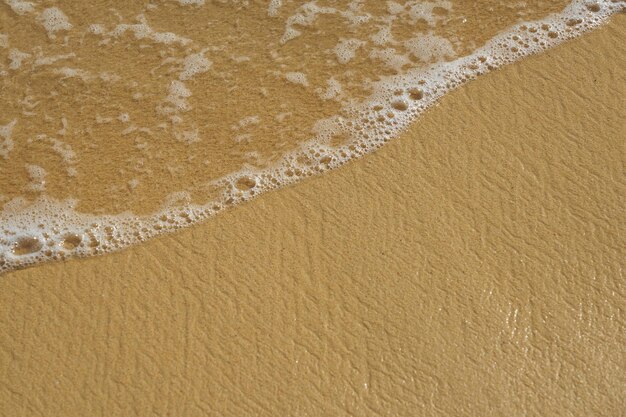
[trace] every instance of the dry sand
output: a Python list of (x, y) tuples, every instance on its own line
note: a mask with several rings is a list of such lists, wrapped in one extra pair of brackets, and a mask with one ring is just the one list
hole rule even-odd
[(626, 408), (625, 347), (626, 191), (626, 80), (626, 16), (618, 15), (607, 27), (546, 53), (481, 78), (445, 98), (402, 137), (368, 158), (240, 206), (202, 225), (112, 255), (41, 266), (0, 276), (0, 416), (232, 415), (347, 415), (540, 415), (621, 416)]

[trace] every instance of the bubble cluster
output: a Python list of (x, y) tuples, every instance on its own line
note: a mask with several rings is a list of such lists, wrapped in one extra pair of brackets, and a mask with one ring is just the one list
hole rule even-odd
[(289, 72), (285, 74), (285, 77), (290, 83), (297, 84), (304, 86), (308, 86), (309, 85), (306, 74), (305, 74), (301, 72)]
[(39, 16), (38, 21), (43, 25), (46, 30), (48, 34), (49, 38), (54, 39), (57, 32), (70, 30), (72, 26), (67, 17), (61, 10), (55, 7), (44, 9)]
[(270, 2), (268, 6), (268, 16), (272, 17), (276, 17), (277, 16), (282, 5), (282, 0), (270, 0)]
[(12, 151), (14, 144), (12, 137), (12, 131), (17, 122), (15, 119), (5, 125), (0, 125), (0, 157), (4, 158), (4, 159), (8, 158), (9, 154)]
[(204, 52), (199, 53), (190, 55), (184, 59), (183, 65), (183, 69), (179, 75), (179, 79), (183, 81), (188, 80), (201, 73), (207, 72), (212, 65), (211, 61), (210, 61), (204, 56)]
[(179, 4), (184, 5), (191, 5), (200, 6), (204, 5), (205, 1), (206, 0), (177, 0)]
[(136, 17), (139, 23), (133, 24), (118, 24), (114, 29), (107, 33), (103, 25), (90, 25), (91, 32), (95, 35), (106, 35), (114, 38), (118, 38), (129, 32), (133, 33), (136, 39), (149, 39), (155, 42), (168, 45), (170, 44), (177, 43), (181, 45), (185, 45), (190, 44), (191, 40), (180, 36), (170, 32), (159, 32), (154, 30), (148, 23), (147, 19), (143, 14)]
[(356, 54), (356, 50), (365, 44), (365, 42), (361, 40), (357, 39), (341, 39), (339, 43), (335, 46), (334, 51), (337, 57), (338, 62), (342, 64), (346, 64), (354, 58)]
[[(57, 201), (43, 196), (32, 205), (18, 200), (7, 203), (0, 215), (0, 272), (70, 256), (88, 256), (115, 251), (163, 233), (171, 232), (206, 219), (232, 206), (251, 199), (263, 193), (340, 166), (373, 151), (394, 138), (443, 95), (469, 80), (524, 57), (545, 50), (595, 27), (606, 21), (611, 14), (624, 9), (624, 3), (612, 0), (584, 1), (578, 0), (571, 3), (563, 12), (545, 19), (516, 25), (468, 55), (395, 75), (385, 76), (372, 83), (372, 95), (364, 102), (347, 107), (341, 114), (319, 121), (314, 128), (315, 137), (268, 168), (256, 170), (250, 167), (214, 181), (212, 185), (215, 197), (209, 203), (200, 205), (192, 204), (184, 193), (175, 195), (155, 214), (142, 216), (126, 213), (115, 215), (97, 215), (78, 213), (75, 201)], [(212, 63), (200, 52), (183, 59), (177, 79), (170, 82), (167, 96), (161, 110), (169, 115), (189, 110), (190, 90), (183, 82), (212, 68)], [(151, 38), (167, 43), (183, 40), (155, 32), (143, 21), (134, 25), (119, 25), (109, 34), (117, 36), (130, 31), (138, 38)], [(287, 41), (298, 34), (296, 28), (308, 24), (318, 15), (330, 11), (316, 6), (302, 9), (288, 25), (282, 41)], [(449, 2), (424, 2), (411, 6), (411, 17), (417, 19), (437, 19), (437, 6), (445, 11)], [(439, 58), (453, 54), (451, 45), (431, 36), (420, 42), (409, 43), (409, 48), (428, 48)], [(67, 19), (50, 9), (43, 12), (49, 34), (53, 35), (70, 25)], [(340, 61), (350, 62), (360, 44), (349, 39), (341, 39), (335, 51)], [(0, 127), (0, 157), (4, 157), (12, 149), (11, 134), (15, 121)], [(327, 100), (342, 94), (341, 84), (332, 78), (327, 89), (317, 93)], [(310, 84), (303, 72), (287, 72), (284, 76), (287, 81), (304, 86)], [(46, 174), (34, 165), (30, 169), (34, 188), (43, 187)], [(60, 141), (52, 143), (59, 154), (71, 162), (73, 152)], [(195, 131), (181, 132), (181, 140), (194, 142), (199, 139)], [(238, 128), (257, 124), (258, 120), (253, 116), (241, 121)], [(281, 8), (281, 1), (271, 1), (270, 14), (275, 16)], [(399, 13), (404, 6), (394, 2), (388, 2), (391, 13)], [(29, 9), (17, 0), (8, 4), (26, 13)], [(98, 25), (90, 31), (97, 36), (106, 32), (106, 28)], [(180, 4), (200, 6), (203, 1), (181, 1)], [(357, 19), (359, 14), (354, 12), (347, 17)], [(127, 115), (119, 120), (130, 121)]]
[(18, 0), (5, 0), (5, 2), (16, 14), (21, 15), (28, 13), (32, 13), (35, 9), (33, 3), (28, 1)]

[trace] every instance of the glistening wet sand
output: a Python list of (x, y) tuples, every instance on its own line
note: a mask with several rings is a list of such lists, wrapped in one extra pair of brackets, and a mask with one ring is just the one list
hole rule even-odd
[(400, 138), (366, 158), (324, 175), (261, 197), (200, 225), (108, 256), (46, 265), (2, 275), (0, 286), (0, 415), (132, 415), (541, 415), (620, 416), (624, 409), (625, 279), (626, 246), (625, 114), (626, 17), (618, 14), (608, 26), (547, 52), (486, 76), (449, 95)]

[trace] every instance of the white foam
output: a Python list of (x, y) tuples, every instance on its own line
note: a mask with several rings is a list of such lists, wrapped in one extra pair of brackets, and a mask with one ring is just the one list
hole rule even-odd
[(5, 0), (5, 4), (7, 4), (16, 14), (21, 15), (34, 12), (35, 8), (34, 7), (34, 3), (26, 1), (16, 0)]
[(279, 11), (279, 10), (282, 6), (282, 0), (270, 0), (270, 2), (268, 6), (268, 16), (272, 17), (276, 17), (278, 15)]
[(281, 39), (282, 44), (286, 43), (300, 36), (303, 33), (295, 26), (306, 27), (311, 26), (317, 19), (321, 15), (338, 15), (344, 18), (351, 24), (355, 26), (368, 22), (371, 18), (370, 14), (360, 12), (360, 2), (355, 1), (350, 4), (348, 10), (340, 10), (333, 7), (327, 7), (319, 6), (315, 1), (311, 1), (304, 4), (297, 9), (295, 13), (287, 18), (285, 27), (285, 31)]
[(10, 60), (9, 69), (16, 70), (20, 68), (24, 60), (25, 60), (31, 57), (31, 54), (23, 52), (17, 49), (13, 48), (9, 52), (8, 56)]
[(367, 13), (361, 12), (362, 6), (362, 0), (353, 0), (348, 6), (348, 10), (343, 11), (339, 11), (339, 15), (348, 21), (351, 25), (356, 26), (366, 23), (373, 17)]
[(3, 141), (0, 141), (0, 156), (5, 159), (8, 159), (9, 154), (14, 147), (14, 143), (12, 139), (12, 133), (13, 129), (17, 123), (17, 119), (15, 119), (10, 122), (4, 125), (0, 125), (0, 137)]
[(89, 72), (82, 69), (76, 68), (67, 67), (63, 67), (58, 69), (54, 69), (53, 72), (54, 74), (61, 75), (65, 78), (79, 78), (83, 80), (88, 80), (94, 77)]
[(250, 142), (252, 138), (252, 134), (247, 133), (245, 134), (240, 134), (235, 136), (234, 139), (235, 142), (240, 144), (243, 143), (248, 143)]
[(407, 55), (400, 53), (394, 48), (388, 48), (380, 49), (376, 48), (371, 50), (370, 54), (370, 58), (376, 59), (381, 61), (388, 67), (398, 72), (401, 72), (404, 66), (411, 65), (411, 61)]
[(168, 95), (166, 101), (170, 103), (174, 106), (175, 111), (186, 111), (190, 109), (189, 105), (186, 99), (192, 96), (191, 91), (187, 88), (185, 84), (177, 80), (175, 80), (170, 83)]
[(104, 25), (100, 24), (90, 24), (88, 28), (88, 31), (93, 34), (98, 35), (102, 35), (106, 33), (106, 29)]
[(231, 56), (231, 58), (234, 62), (239, 63), (243, 63), (248, 62), (252, 59), (248, 56)]
[(69, 144), (53, 138), (48, 138), (52, 145), (52, 149), (59, 155), (62, 157), (63, 161), (67, 164), (74, 164), (76, 155), (72, 148)]
[[(97, 216), (79, 213), (75, 210), (76, 201), (56, 201), (42, 197), (30, 206), (18, 198), (6, 204), (0, 215), (0, 272), (51, 259), (59, 259), (69, 255), (85, 256), (114, 251), (162, 233), (173, 231), (205, 219), (229, 207), (250, 199), (262, 193), (339, 166), (374, 150), (395, 137), (429, 107), (445, 94), (470, 79), (493, 69), (554, 46), (606, 21), (611, 14), (625, 9), (623, 3), (614, 3), (609, 0), (598, 0), (599, 10), (591, 13), (583, 0), (576, 0), (561, 13), (539, 21), (519, 24), (500, 34), (470, 55), (384, 78), (372, 84), (373, 93), (365, 103), (346, 106), (342, 116), (335, 116), (316, 123), (315, 136), (298, 150), (288, 154), (278, 163), (270, 168), (256, 171), (248, 168), (217, 180), (212, 184), (223, 192), (220, 196), (206, 205), (189, 204), (189, 196), (183, 193), (172, 196), (167, 205), (153, 215), (137, 216), (130, 213)], [(169, 89), (170, 96), (183, 103), (192, 94), (181, 81), (173, 81)], [(9, 138), (16, 120), (0, 128), (0, 137)], [(329, 141), (338, 135), (347, 135), (345, 143), (330, 147)], [(250, 135), (242, 135), (240, 139), (246, 141), (253, 140)], [(549, 24), (549, 31), (541, 29)], [(572, 19), (579, 23), (572, 26)]]
[(34, 67), (42, 66), (51, 65), (61, 60), (71, 59), (76, 57), (76, 53), (67, 53), (69, 54), (64, 54), (52, 56), (48, 56), (38, 55), (34, 62)]
[(305, 74), (301, 72), (289, 72), (285, 74), (285, 77), (289, 82), (300, 85), (305, 86), (305, 87), (309, 85), (306, 74)]
[(443, 18), (437, 16), (434, 12), (436, 8), (441, 8), (449, 11), (452, 10), (453, 4), (449, 1), (436, 1), (432, 2), (428, 1), (412, 1), (408, 2), (410, 18), (414, 21), (424, 20), (431, 26), (435, 26), (437, 22)]
[[(33, 141), (42, 142), (49, 144), (53, 152), (57, 154), (61, 158), (65, 165), (68, 176), (75, 176), (77, 173), (74, 166), (76, 162), (76, 154), (70, 144), (53, 137), (48, 136), (44, 134), (40, 134), (33, 138), (28, 140), (29, 142)], [(62, 121), (63, 125), (62, 131), (67, 128), (67, 123)]]
[(295, 26), (309, 26), (314, 23), (319, 14), (334, 14), (337, 9), (330, 7), (320, 7), (313, 1), (304, 4), (297, 9), (296, 13), (289, 17), (286, 22), (285, 32), (280, 40), (283, 44), (301, 35), (301, 31), (295, 28)]
[(416, 57), (429, 63), (436, 62), (455, 57), (456, 53), (453, 45), (448, 39), (432, 34), (422, 34), (404, 42), (405, 47)]
[(133, 190), (137, 188), (139, 186), (140, 182), (138, 179), (134, 178), (128, 181), (128, 185), (129, 189)]
[(356, 56), (356, 52), (358, 48), (362, 47), (366, 42), (358, 39), (341, 39), (339, 43), (335, 46), (334, 51), (337, 57), (338, 62), (342, 64), (346, 64), (350, 61)]
[(122, 78), (118, 75), (114, 73), (106, 72), (102, 72), (98, 74), (98, 78), (102, 80), (103, 81), (110, 83), (114, 83), (121, 80)]
[(377, 33), (370, 36), (370, 40), (371, 40), (377, 45), (381, 46), (385, 45), (393, 40), (393, 36), (392, 36), (390, 26), (382, 26)]
[(248, 116), (243, 118), (238, 121), (237, 125), (234, 126), (233, 129), (238, 129), (243, 128), (254, 125), (258, 125), (260, 122), (260, 118), (257, 114), (252, 116)]
[(281, 113), (280, 113), (275, 116), (275, 120), (281, 123), (294, 114), (291, 112), (283, 112)]
[(175, 131), (174, 133), (177, 140), (184, 143), (189, 144), (195, 143), (201, 140), (199, 131), (197, 128), (192, 130)]
[(56, 37), (56, 33), (60, 31), (65, 31), (69, 30), (73, 27), (69, 21), (67, 17), (61, 10), (56, 7), (52, 7), (46, 9), (39, 15), (37, 19), (42, 25), (46, 30), (49, 38), (53, 39)]
[[(178, 43), (184, 45), (191, 43), (190, 39), (178, 35), (170, 32), (156, 32), (147, 22), (145, 15), (139, 15), (136, 20), (140, 22), (136, 24), (119, 24), (111, 31), (104, 34), (116, 38), (121, 36), (128, 32), (132, 32), (136, 39), (149, 39), (155, 42), (166, 44)], [(97, 26), (96, 30), (101, 34), (101, 28)], [(98, 34), (92, 31), (93, 34)]]
[(397, 15), (405, 11), (406, 7), (406, 6), (401, 4), (394, 1), (387, 1), (387, 8), (388, 12), (392, 15)]
[(207, 72), (212, 66), (212, 62), (207, 59), (204, 55), (204, 52), (188, 55), (184, 60), (183, 65), (183, 69), (178, 78), (183, 81), (188, 80), (194, 77), (195, 75)]
[(62, 136), (64, 136), (67, 134), (69, 125), (68, 124), (67, 120), (64, 116), (61, 120), (61, 122), (62, 128), (56, 133)]
[(205, 4), (205, 0), (175, 0), (180, 4), (186, 6), (188, 5), (201, 6)]
[(96, 118), (96, 123), (101, 124), (105, 124), (109, 123), (113, 121), (113, 118), (109, 117), (103, 117), (98, 114), (96, 114), (95, 120)]
[(41, 192), (45, 191), (46, 181), (47, 172), (41, 167), (37, 165), (30, 164), (26, 164), (25, 167), (28, 173), (31, 182), (27, 186), (27, 190), (35, 192)]
[(324, 100), (328, 100), (340, 98), (342, 94), (342, 87), (340, 82), (335, 79), (331, 77), (331, 78), (327, 80), (327, 86), (326, 90), (318, 89), (316, 91), (320, 97)]

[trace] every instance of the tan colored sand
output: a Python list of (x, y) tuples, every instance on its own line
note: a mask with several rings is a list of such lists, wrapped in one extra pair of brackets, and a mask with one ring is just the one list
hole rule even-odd
[(404, 136), (373, 155), (334, 172), (258, 199), (199, 226), (113, 255), (42, 266), (0, 276), (0, 416), (245, 415), (287, 416), (434, 415), (622, 416), (625, 409), (626, 204), (626, 82), (626, 16), (620, 15), (607, 27), (542, 55), (481, 78), (444, 99)]

